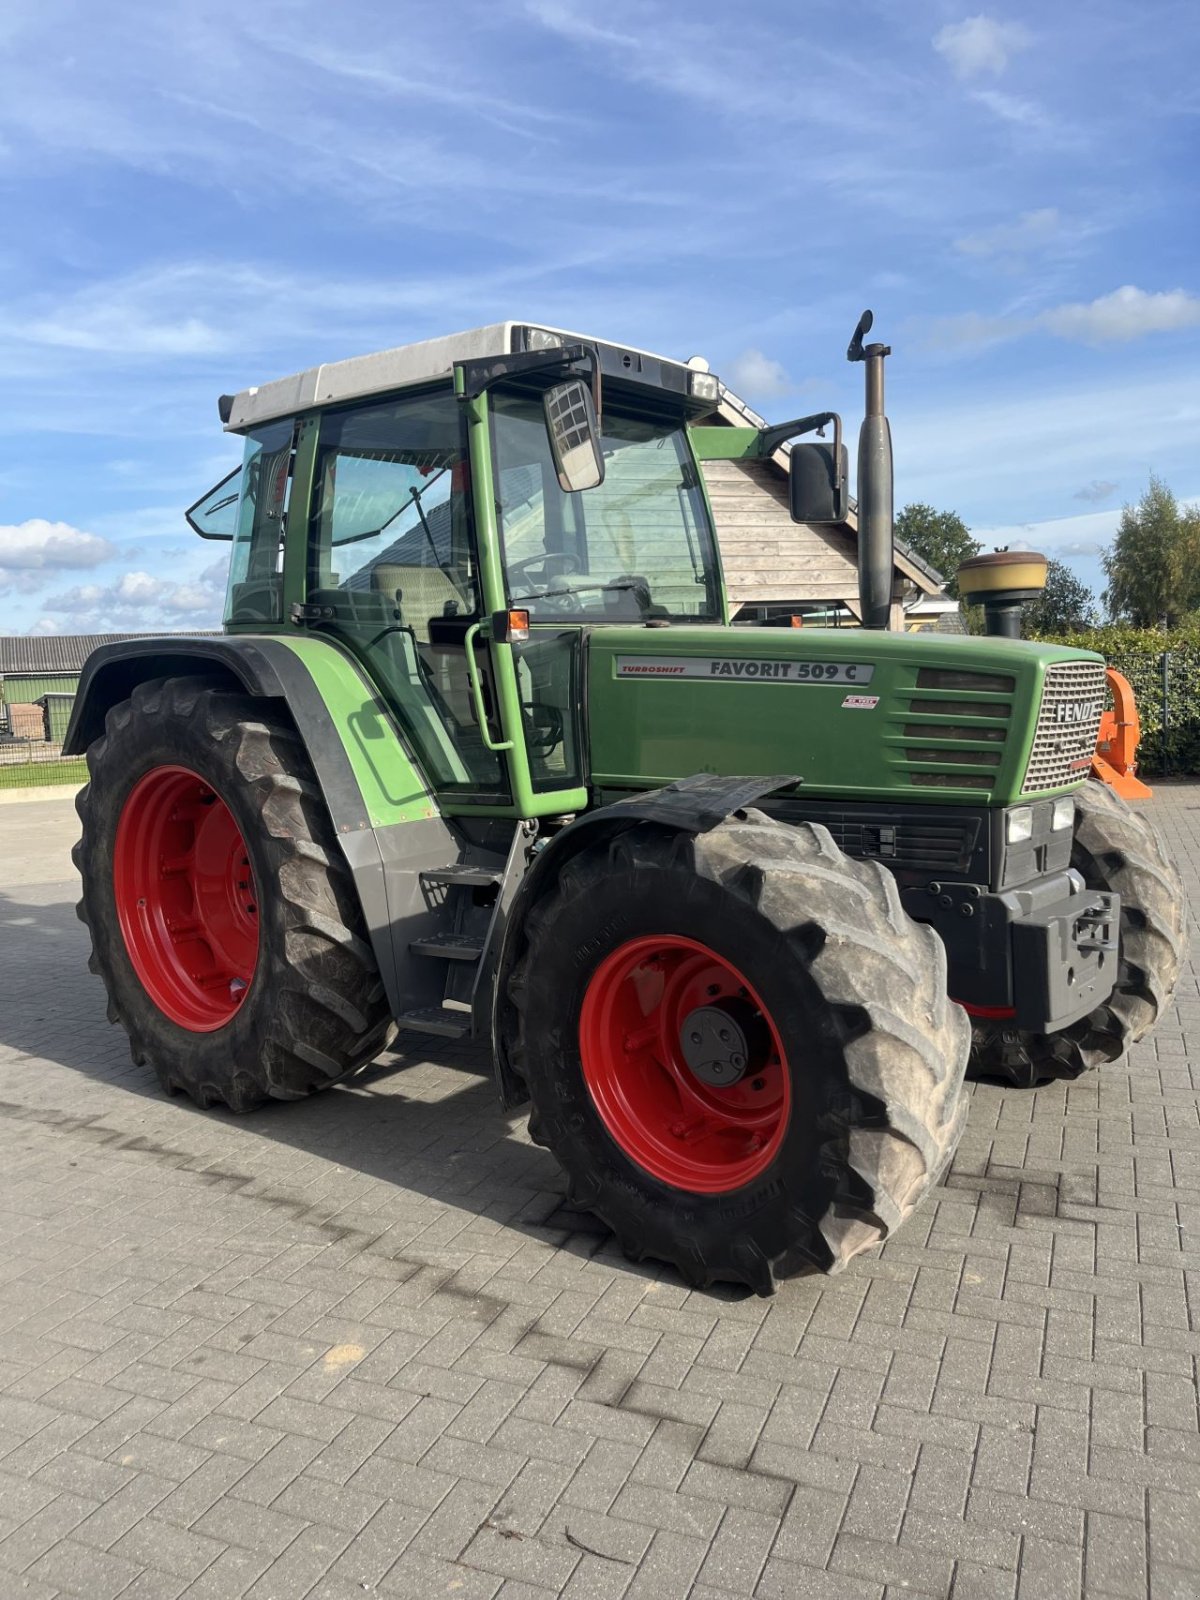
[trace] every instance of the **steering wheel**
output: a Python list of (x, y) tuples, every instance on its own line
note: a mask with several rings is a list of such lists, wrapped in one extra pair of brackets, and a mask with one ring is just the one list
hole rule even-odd
[(581, 561), (578, 557), (568, 552), (542, 552), (511, 563), (507, 569), (510, 579), (525, 575), (533, 567), (541, 567), (540, 582), (544, 587), (551, 579), (547, 569), (552, 563), (556, 565), (555, 577), (571, 572), (578, 573), (583, 570)]
[(541, 702), (522, 708), (522, 718), (527, 745), (533, 753), (543, 756), (549, 755), (563, 740), (564, 728), (563, 716), (558, 708)]

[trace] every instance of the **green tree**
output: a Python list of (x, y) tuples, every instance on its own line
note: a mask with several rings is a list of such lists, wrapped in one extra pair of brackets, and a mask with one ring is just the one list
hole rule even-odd
[(1039, 599), (1030, 602), (1025, 608), (1024, 629), (1028, 635), (1044, 635), (1077, 631), (1095, 626), (1097, 621), (1093, 592), (1082, 583), (1065, 563), (1055, 558), (1047, 558), (1046, 588)]
[(973, 538), (967, 526), (954, 511), (938, 511), (925, 503), (914, 503), (905, 506), (895, 519), (895, 535), (940, 573), (945, 580), (947, 593), (958, 599), (957, 570), (961, 562), (981, 551), (982, 544)]
[(1196, 563), (1200, 552), (1200, 511), (1181, 510), (1173, 493), (1163, 481), (1152, 474), (1148, 488), (1136, 506), (1124, 506), (1114, 543), (1101, 559), (1109, 582), (1103, 598), (1110, 616), (1143, 628), (1171, 628), (1200, 604), (1200, 572)]

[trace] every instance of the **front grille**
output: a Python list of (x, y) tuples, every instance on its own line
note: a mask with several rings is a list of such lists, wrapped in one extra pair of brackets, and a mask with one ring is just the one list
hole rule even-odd
[[(927, 698), (911, 691), (906, 721), (893, 717), (892, 724), (907, 742), (896, 752), (912, 787), (948, 787), (983, 790), (992, 787), (995, 774), (988, 771), (1002, 765), (1012, 703), (1008, 700)], [(1013, 679), (999, 674), (939, 672), (940, 678), (953, 679), (953, 687), (989, 695), (1012, 694)], [(931, 681), (934, 669), (922, 669), (919, 679), (928, 689), (947, 688), (950, 684)]]
[(1047, 670), (1031, 754), (1022, 789), (1023, 795), (1063, 786), (1086, 777), (1095, 747), (1105, 700), (1105, 669), (1103, 663), (1078, 661), (1053, 664)]
[(1010, 675), (978, 672), (969, 670), (923, 667), (918, 670), (916, 687), (947, 690), (965, 690), (1006, 694), (1013, 693), (1016, 680)]
[(981, 823), (976, 815), (907, 815), (900, 808), (882, 808), (874, 815), (865, 807), (849, 813), (831, 804), (815, 804), (790, 798), (766, 802), (770, 814), (790, 823), (818, 822), (827, 827), (839, 848), (850, 857), (881, 860), (894, 869), (911, 868), (939, 874), (967, 874), (980, 839)]

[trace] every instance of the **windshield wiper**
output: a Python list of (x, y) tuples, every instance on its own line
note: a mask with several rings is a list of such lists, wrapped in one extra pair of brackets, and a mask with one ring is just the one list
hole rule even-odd
[(513, 601), (544, 599), (593, 591), (631, 591), (639, 596), (639, 603), (643, 610), (651, 602), (648, 587), (644, 584), (629, 582), (613, 582), (605, 583), (595, 582), (577, 585), (562, 585), (552, 588), (511, 595)]

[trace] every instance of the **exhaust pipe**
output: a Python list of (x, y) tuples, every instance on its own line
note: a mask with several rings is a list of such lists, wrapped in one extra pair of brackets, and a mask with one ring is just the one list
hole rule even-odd
[(857, 479), (858, 495), (858, 578), (863, 627), (887, 630), (890, 621), (894, 567), (893, 496), (893, 455), (889, 423), (884, 410), (884, 361), (892, 349), (880, 342), (863, 347), (863, 339), (873, 325), (873, 313), (866, 309), (860, 319), (847, 352), (847, 360), (865, 362), (865, 412), (859, 438)]

